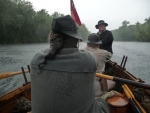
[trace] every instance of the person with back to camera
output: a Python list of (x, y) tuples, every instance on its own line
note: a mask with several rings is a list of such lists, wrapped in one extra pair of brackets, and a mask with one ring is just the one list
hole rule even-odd
[(70, 15), (61, 17), (55, 18), (52, 23), (51, 28), (52, 31), (49, 36), (50, 48), (49, 48), (37, 53), (34, 57), (31, 62), (31, 83), (32, 113), (109, 113), (109, 110), (106, 101), (101, 98), (95, 100), (94, 82), (94, 78), (96, 73), (97, 65), (98, 65), (94, 56), (89, 51), (79, 50), (77, 46), (80, 40), (82, 39), (80, 34), (78, 33), (76, 25), (74, 21)]
[[(96, 72), (99, 73), (103, 73), (104, 71), (105, 65), (106, 61), (107, 63), (111, 57), (111, 53), (105, 50), (101, 49), (98, 48), (101, 48), (100, 45), (102, 42), (100, 40), (99, 36), (97, 34), (93, 33), (88, 36), (88, 40), (84, 42), (88, 43), (87, 44), (86, 48), (83, 50), (86, 50), (92, 52), (96, 58), (98, 62), (98, 67)], [(115, 84), (113, 81), (108, 80), (106, 81), (106, 79), (100, 79), (99, 77), (95, 77), (94, 85), (95, 91), (95, 96), (102, 96), (100, 95), (104, 94), (104, 92), (113, 88)], [(106, 83), (104, 84), (105, 81)], [(101, 80), (101, 84), (100, 82)], [(108, 82), (108, 86), (107, 84)]]

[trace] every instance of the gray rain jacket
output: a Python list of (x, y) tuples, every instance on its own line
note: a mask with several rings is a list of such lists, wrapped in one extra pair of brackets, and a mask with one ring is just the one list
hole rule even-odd
[(36, 54), (31, 62), (31, 84), (32, 106), (32, 113), (102, 113), (101, 108), (97, 102), (95, 101), (94, 86), (94, 78), (97, 67), (97, 65), (95, 57), (89, 52), (83, 50), (81, 51), (76, 48), (63, 48), (56, 56), (54, 60), (47, 60), (47, 64), (45, 64), (43, 69), (40, 73), (39, 67), (38, 69), (38, 64), (44, 61), (45, 56), (48, 54), (50, 49), (47, 49)]

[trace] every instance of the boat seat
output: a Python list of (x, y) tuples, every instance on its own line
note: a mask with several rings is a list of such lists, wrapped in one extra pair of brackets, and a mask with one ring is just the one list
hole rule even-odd
[[(101, 85), (98, 77), (95, 77), (94, 84), (95, 91), (95, 95), (96, 97), (100, 96), (104, 93), (101, 89)], [(106, 87), (108, 88), (106, 88), (108, 91), (114, 88), (116, 83), (114, 82), (115, 81), (107, 80), (106, 84), (108, 85)]]

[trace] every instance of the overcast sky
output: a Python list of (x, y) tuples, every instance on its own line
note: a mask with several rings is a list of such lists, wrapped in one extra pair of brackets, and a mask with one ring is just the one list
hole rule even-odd
[[(86, 27), (92, 32), (97, 32), (97, 29), (95, 29), (95, 26), (99, 20), (103, 20), (107, 23), (109, 24), (107, 28), (109, 30), (117, 29), (121, 25), (124, 20), (126, 20), (130, 22), (130, 24), (135, 24), (138, 20), (138, 22), (143, 23), (145, 19), (146, 18), (150, 17), (150, 0), (74, 0), (74, 3), (81, 21), (82, 23), (86, 24)], [(70, 14), (70, 0), (27, 0), (30, 1), (32, 3), (36, 11), (37, 10), (46, 9), (49, 13), (50, 14), (51, 14), (56, 11), (65, 15)]]

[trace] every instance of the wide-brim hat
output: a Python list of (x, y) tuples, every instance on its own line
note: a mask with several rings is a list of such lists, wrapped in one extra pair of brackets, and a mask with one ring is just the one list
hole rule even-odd
[(51, 28), (53, 32), (54, 30), (54, 32), (60, 34), (58, 33), (62, 34), (61, 33), (65, 34), (74, 38), (76, 38), (80, 40), (82, 40), (82, 36), (81, 35), (77, 30), (78, 29), (74, 21), (70, 15), (66, 15), (66, 16), (55, 18), (53, 20)]
[(91, 44), (102, 44), (102, 43), (98, 34), (93, 33), (88, 36), (88, 40), (85, 41), (86, 43)]
[(103, 24), (107, 27), (108, 26), (107, 22), (106, 24), (104, 20), (100, 20), (100, 22), (99, 20), (97, 25), (95, 25), (96, 29), (98, 29), (99, 25)]

